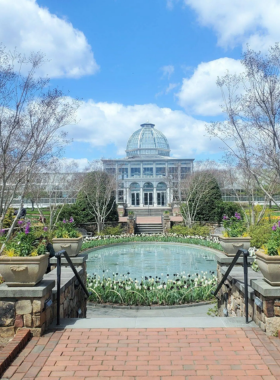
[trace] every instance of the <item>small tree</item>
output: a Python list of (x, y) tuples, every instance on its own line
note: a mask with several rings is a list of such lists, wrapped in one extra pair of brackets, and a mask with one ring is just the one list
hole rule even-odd
[(195, 172), (189, 175), (185, 180), (181, 181), (181, 195), (182, 199), (181, 206), (181, 212), (184, 220), (184, 224), (190, 227), (196, 221), (207, 221), (216, 219), (216, 210), (217, 202), (222, 200), (221, 192), (216, 179), (213, 174), (215, 172), (210, 161), (205, 163), (197, 163)]
[(52, 157), (57, 155), (65, 141), (65, 133), (61, 132), (62, 127), (72, 122), (78, 105), (76, 101), (66, 97), (59, 89), (49, 87), (49, 79), (37, 76), (38, 70), (44, 62), (44, 57), (39, 53), (32, 54), (27, 58), (15, 52), (11, 53), (0, 46), (0, 174), (0, 228), (1, 230), (5, 215), (15, 196), (20, 197), (20, 209), (6, 238), (9, 238), (20, 214), (23, 203), (23, 198), (32, 174), (47, 163)]
[(86, 175), (83, 185), (82, 191), (87, 201), (88, 205), (88, 210), (90, 214), (94, 217), (97, 227), (98, 233), (100, 233), (104, 227), (104, 223), (116, 205), (115, 197), (116, 185), (116, 179), (115, 175), (112, 175), (103, 171), (102, 163), (98, 162), (95, 162), (90, 165), (91, 172)]
[(217, 83), (221, 90), (224, 104), (222, 108), (226, 118), (224, 121), (212, 123), (208, 130), (211, 135), (220, 139), (224, 144), (228, 160), (247, 175), (251, 183), (251, 188), (257, 186), (269, 201), (279, 206), (273, 196), (273, 188), (270, 184), (280, 184), (280, 53), (279, 44), (275, 44), (265, 56), (248, 48), (245, 52), (241, 61), (244, 69), (243, 73), (239, 75), (226, 74), (218, 78)]

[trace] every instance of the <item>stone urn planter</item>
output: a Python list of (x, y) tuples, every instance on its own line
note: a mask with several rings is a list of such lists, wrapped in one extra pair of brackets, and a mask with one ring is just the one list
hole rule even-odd
[(57, 252), (65, 249), (68, 255), (68, 256), (73, 257), (77, 256), (81, 248), (83, 241), (83, 237), (81, 236), (77, 238), (53, 238), (52, 241), (53, 247), (56, 253)]
[(226, 255), (230, 257), (234, 257), (239, 249), (246, 249), (248, 250), (250, 246), (251, 237), (227, 237), (219, 236), (220, 243)]
[(0, 256), (0, 272), (5, 282), (8, 287), (30, 287), (34, 286), (41, 281), (47, 269), (48, 265), (49, 253), (40, 256), (26, 257), (16, 257)]
[(260, 270), (264, 277), (264, 280), (268, 283), (273, 286), (280, 286), (280, 257), (279, 255), (275, 256), (270, 256), (266, 254), (265, 254), (263, 250), (258, 250), (256, 253), (256, 260)]

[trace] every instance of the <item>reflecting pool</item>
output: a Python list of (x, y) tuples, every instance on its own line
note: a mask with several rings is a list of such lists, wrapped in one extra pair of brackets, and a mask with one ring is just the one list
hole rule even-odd
[(143, 277), (159, 277), (166, 278), (167, 275), (172, 276), (179, 273), (192, 274), (203, 271), (208, 273), (212, 271), (216, 273), (217, 266), (214, 253), (202, 247), (194, 247), (176, 244), (168, 244), (132, 243), (123, 245), (109, 246), (93, 251), (88, 254), (87, 269), (88, 274), (94, 274), (106, 277), (111, 277), (115, 274), (119, 275), (128, 274), (131, 278), (139, 280)]

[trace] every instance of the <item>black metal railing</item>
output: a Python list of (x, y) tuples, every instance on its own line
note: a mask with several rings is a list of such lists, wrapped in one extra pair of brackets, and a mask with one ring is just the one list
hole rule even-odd
[(61, 256), (65, 257), (74, 274), (88, 299), (89, 295), (89, 294), (85, 285), (84, 284), (71, 260), (69, 256), (65, 250), (61, 250), (61, 251), (55, 253), (55, 257), (57, 258), (57, 325), (60, 325), (60, 295), (61, 275)]
[(224, 283), (226, 281), (229, 274), (239, 258), (243, 253), (243, 259), (244, 279), (244, 289), (245, 309), (246, 323), (249, 323), (248, 310), (248, 261), (249, 251), (244, 249), (239, 249), (227, 270), (222, 279), (218, 285), (217, 289), (213, 292), (213, 295), (216, 296)]

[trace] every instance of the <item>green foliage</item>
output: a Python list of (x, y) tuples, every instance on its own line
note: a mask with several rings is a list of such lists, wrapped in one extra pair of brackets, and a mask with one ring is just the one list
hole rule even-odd
[(278, 222), (278, 224), (272, 226), (272, 232), (266, 244), (264, 244), (264, 248), (266, 253), (270, 256), (276, 256), (280, 254), (280, 222)]
[(57, 238), (77, 238), (82, 235), (75, 229), (75, 225), (74, 220), (71, 216), (68, 222), (65, 218), (64, 220), (57, 223), (54, 233), (54, 237)]
[(3, 252), (3, 254), (12, 257), (19, 256), (23, 257), (32, 256), (39, 256), (46, 253), (46, 245), (48, 241), (47, 236), (47, 232), (42, 229), (37, 229), (30, 227), (30, 223), (26, 223), (25, 225), (21, 224), (23, 231), (15, 233), (13, 237), (7, 243)]
[(247, 229), (243, 219), (242, 219), (240, 214), (239, 213), (235, 213), (235, 215), (230, 218), (229, 219), (227, 215), (224, 215), (223, 220), (223, 225), (225, 229), (227, 238), (228, 237), (242, 237), (246, 233), (246, 229)]
[(220, 244), (209, 241), (196, 238), (191, 238), (162, 235), (154, 235), (152, 236), (128, 236), (124, 237), (122, 236), (114, 238), (108, 238), (102, 239), (102, 238), (84, 242), (82, 246), (82, 250), (113, 244), (119, 243), (138, 242), (169, 242), (199, 245), (199, 246), (203, 246), (219, 250), (220, 251), (224, 251)]
[(120, 224), (119, 224), (115, 227), (109, 227), (109, 226), (104, 229), (100, 235), (121, 235), (123, 232), (122, 228)]
[(249, 234), (251, 238), (251, 245), (252, 247), (261, 248), (269, 239), (272, 233), (272, 228), (271, 224), (267, 223), (263, 223), (265, 224), (256, 225), (252, 225), (249, 230)]
[(199, 224), (195, 224), (190, 228), (180, 225), (176, 225), (172, 227), (170, 231), (171, 233), (175, 233), (179, 235), (190, 236), (203, 236), (205, 237), (210, 235), (210, 227), (206, 226), (200, 226)]
[[(190, 187), (190, 193), (191, 195), (187, 206), (184, 202), (181, 206), (181, 212), (183, 216), (187, 214), (183, 209), (187, 207), (191, 210), (191, 215), (194, 215), (195, 221), (217, 221), (217, 203), (222, 201), (222, 195), (218, 184), (216, 180), (211, 173), (206, 173), (203, 175), (198, 175), (198, 177), (193, 179), (193, 181)], [(206, 185), (202, 185), (204, 181), (207, 185), (207, 190), (202, 190)], [(200, 182), (202, 183), (200, 186)], [(196, 210), (196, 212), (193, 211)]]
[(87, 281), (87, 287), (90, 294), (90, 301), (98, 303), (113, 303), (129, 305), (143, 305), (147, 306), (156, 305), (167, 305), (184, 304), (192, 302), (206, 301), (214, 298), (211, 292), (217, 285), (217, 278), (213, 273), (208, 277), (203, 272), (202, 275), (198, 275), (187, 276), (183, 274), (174, 276), (171, 280), (168, 275), (165, 280), (156, 278), (141, 281), (133, 280), (126, 275), (113, 276), (113, 278), (101, 278), (98, 276), (88, 276)]
[(215, 317), (218, 316), (218, 306), (217, 301), (216, 304), (212, 307), (214, 308), (209, 308), (207, 312), (207, 315)]
[(6, 213), (3, 221), (3, 228), (7, 228), (11, 227), (14, 217), (14, 210), (11, 208), (9, 208)]
[(216, 217), (215, 221), (218, 223), (221, 223), (223, 219), (223, 216), (226, 215), (230, 218), (236, 214), (234, 213), (238, 213), (242, 216), (243, 216), (243, 212), (242, 208), (238, 203), (232, 202), (223, 201), (220, 201), (216, 202)]
[[(80, 225), (86, 223), (95, 223), (96, 219), (94, 215), (90, 212), (90, 206), (85, 194), (81, 192), (77, 197), (76, 203), (71, 205), (64, 205), (59, 217), (59, 220), (67, 219), (69, 220), (71, 216), (75, 219), (76, 225)], [(112, 208), (111, 212), (109, 214), (106, 219), (106, 222), (113, 221), (118, 221), (118, 215), (116, 202), (114, 197), (111, 197), (110, 202), (108, 206), (108, 209)], [(113, 208), (112, 206), (113, 201), (114, 203)]]

